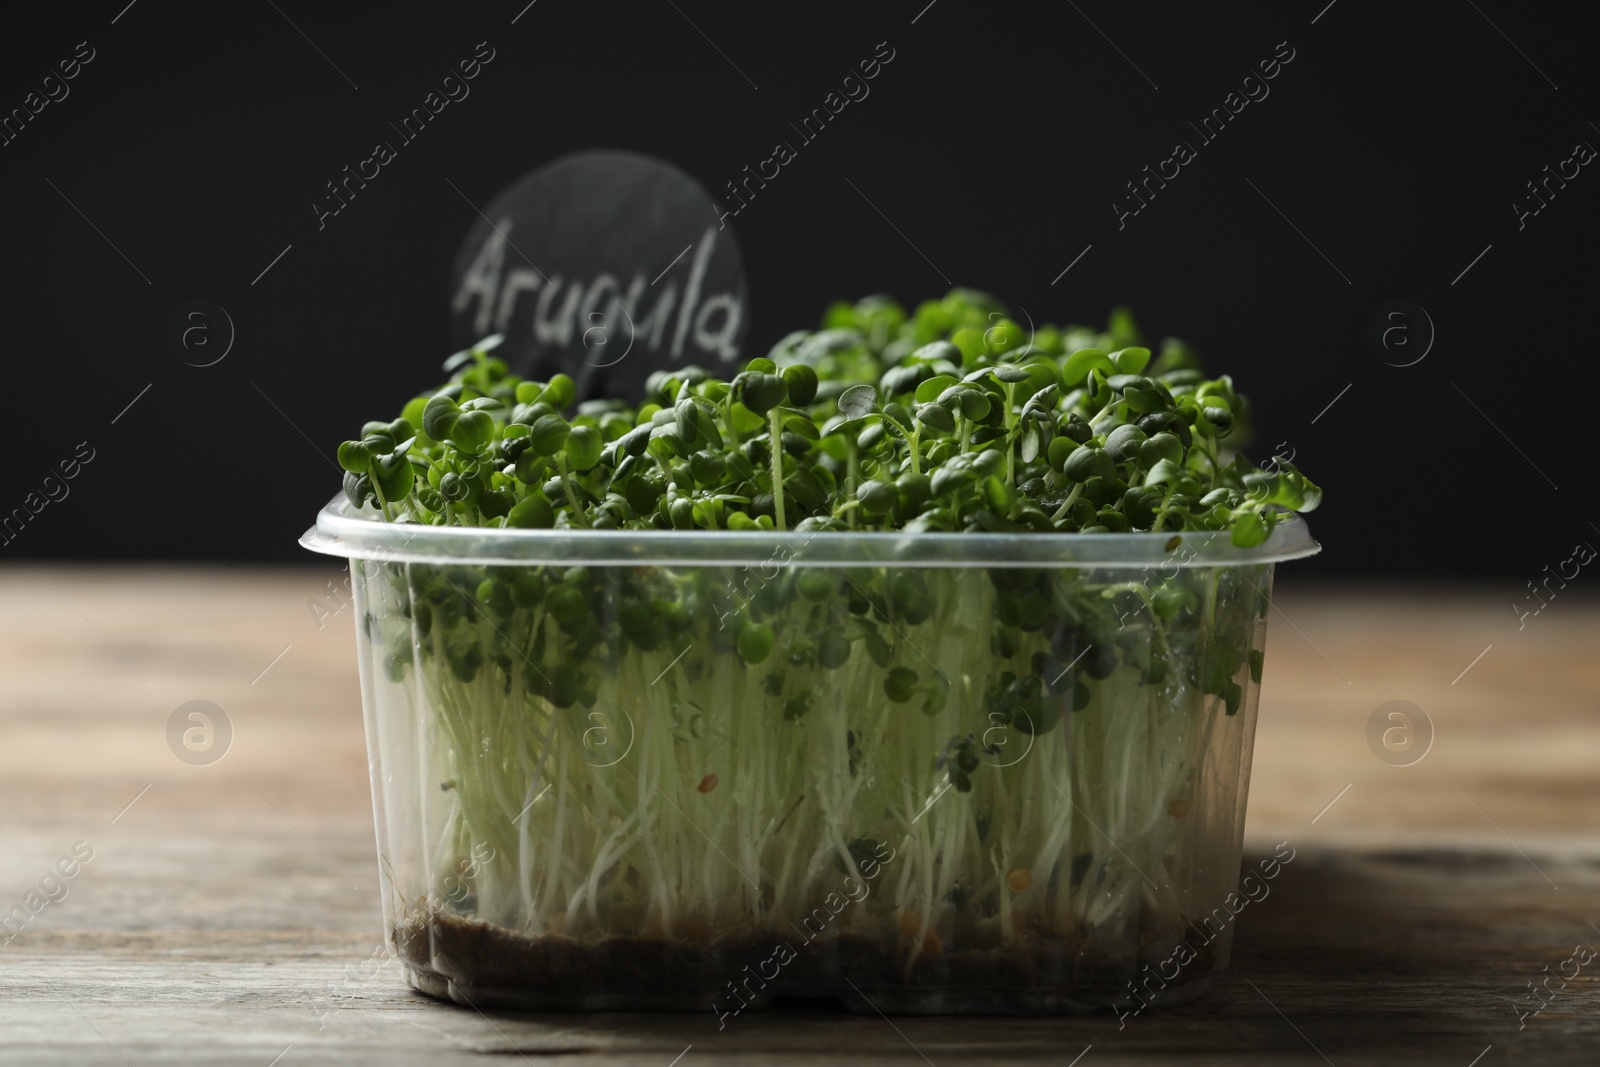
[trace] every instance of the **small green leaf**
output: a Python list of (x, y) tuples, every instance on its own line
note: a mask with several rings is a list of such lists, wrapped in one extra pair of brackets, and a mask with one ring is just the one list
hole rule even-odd
[(493, 438), (495, 427), (493, 419), (486, 411), (475, 409), (468, 411), (462, 411), (456, 419), (446, 438), (461, 451), (474, 454), (482, 451)]
[(1117, 427), (1106, 436), (1104, 449), (1117, 462), (1127, 462), (1138, 456), (1140, 448), (1147, 438), (1144, 432), (1132, 424), (1124, 424)]
[(836, 630), (829, 630), (818, 639), (816, 654), (819, 665), (829, 670), (835, 670), (845, 665), (850, 658), (851, 644), (847, 637)]
[(1063, 385), (1070, 389), (1083, 384), (1092, 370), (1099, 370), (1104, 377), (1116, 373), (1116, 368), (1103, 350), (1096, 348), (1085, 348), (1074, 352), (1063, 362), (1061, 378)]
[(916, 411), (916, 417), (918, 421), (940, 432), (950, 433), (955, 429), (955, 419), (948, 409), (935, 403), (927, 402), (918, 404)]
[(506, 518), (507, 525), (518, 528), (551, 528), (554, 524), (554, 513), (548, 501), (541, 495), (536, 493), (524, 499), (512, 507)]
[(919, 677), (915, 670), (901, 666), (892, 668), (882, 684), (885, 694), (894, 703), (905, 703), (911, 700)]
[(1031, 422), (1022, 428), (1019, 444), (1019, 456), (1024, 463), (1032, 463), (1038, 456), (1041, 450), (1044, 437), (1038, 422)]
[(989, 369), (996, 379), (1004, 383), (1012, 384), (1030, 380), (1031, 376), (1028, 370), (1022, 367), (1010, 364), (999, 364)]
[(1057, 471), (1061, 471), (1070, 454), (1080, 446), (1070, 438), (1063, 436), (1057, 436), (1050, 441), (1047, 454), (1050, 465)]
[(422, 414), (423, 432), (435, 440), (443, 440), (447, 438), (460, 413), (460, 409), (455, 400), (447, 395), (440, 394), (434, 396), (427, 401)]
[(817, 373), (812, 367), (802, 364), (786, 367), (782, 376), (787, 387), (790, 403), (802, 408), (810, 404), (815, 396), (819, 385)]
[(564, 445), (565, 452), (572, 467), (578, 471), (586, 471), (594, 467), (599, 461), (604, 444), (601, 434), (595, 427), (587, 425), (579, 425), (571, 428)]
[(763, 624), (749, 624), (741, 631), (737, 640), (738, 653), (745, 662), (752, 665), (758, 665), (766, 660), (771, 654), (774, 643), (774, 636), (771, 628)]
[(984, 479), (983, 486), (985, 497), (993, 510), (1000, 514), (1007, 514), (1016, 503), (1015, 491), (997, 476), (991, 475)]
[(361, 441), (346, 441), (340, 444), (337, 454), (339, 465), (346, 471), (358, 474), (363, 473), (368, 469), (372, 459), (372, 451)]
[(987, 418), (991, 410), (992, 404), (987, 393), (981, 390), (970, 388), (963, 388), (959, 394), (959, 402), (962, 416), (970, 420), (981, 422)]
[(1163, 459), (1168, 460), (1174, 464), (1181, 464), (1183, 457), (1183, 447), (1178, 437), (1168, 432), (1160, 432), (1152, 436), (1139, 447), (1139, 459), (1143, 464), (1152, 465)]
[(820, 439), (820, 434), (815, 424), (807, 414), (791, 409), (784, 409), (787, 413), (781, 423), (783, 430), (794, 433), (808, 440), (814, 441)]
[(869, 515), (874, 516), (886, 514), (895, 504), (898, 496), (895, 487), (877, 479), (870, 479), (859, 486), (856, 495), (864, 512)]
[(1147, 473), (1143, 483), (1146, 486), (1174, 485), (1185, 479), (1186, 473), (1182, 468), (1169, 459), (1162, 458), (1157, 460)]
[(959, 384), (957, 378), (944, 374), (925, 379), (916, 389), (915, 398), (919, 403), (928, 403), (940, 400), (942, 394), (948, 389)]
[(1109, 358), (1119, 372), (1127, 374), (1139, 374), (1148, 363), (1152, 355), (1148, 348), (1134, 346), (1121, 349), (1110, 354)]
[(910, 353), (907, 359), (929, 364), (945, 362), (959, 368), (963, 360), (963, 351), (949, 341), (937, 340), (921, 346)]
[(385, 499), (392, 502), (403, 499), (409, 495), (413, 487), (415, 475), (412, 465), (401, 453), (396, 452), (376, 457), (370, 468), (370, 475)]
[(571, 377), (563, 373), (558, 373), (550, 379), (540, 400), (550, 404), (557, 412), (566, 409), (576, 397), (576, 384)]
[(1231, 541), (1234, 546), (1242, 548), (1254, 547), (1265, 542), (1270, 534), (1270, 529), (1261, 515), (1254, 511), (1245, 511), (1235, 516), (1231, 524)]
[(761, 415), (773, 408), (783, 404), (788, 395), (785, 379), (775, 374), (756, 372), (746, 372), (735, 378), (736, 394), (742, 403), (754, 413)]
[(851, 419), (860, 418), (874, 411), (877, 406), (877, 391), (872, 385), (860, 384), (850, 388), (840, 395), (837, 402), (840, 413)]
[(757, 432), (765, 427), (765, 419), (741, 403), (736, 401), (731, 408), (730, 418), (735, 430), (742, 436)]
[(1085, 446), (1072, 451), (1064, 462), (1063, 473), (1071, 482), (1083, 482), (1096, 475), (1106, 479), (1115, 475), (1115, 463), (1104, 449)]
[(540, 417), (532, 426), (530, 436), (532, 453), (542, 456), (552, 456), (561, 451), (572, 428), (560, 414), (548, 414)]
[(891, 652), (888, 644), (876, 628), (869, 628), (863, 635), (863, 645), (869, 656), (880, 668), (887, 668), (891, 659)]

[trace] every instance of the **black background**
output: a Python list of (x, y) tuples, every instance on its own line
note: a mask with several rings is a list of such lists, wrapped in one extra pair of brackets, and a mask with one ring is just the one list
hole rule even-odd
[[(10, 557), (310, 561), (294, 542), (338, 485), (335, 444), (441, 376), (450, 261), (469, 226), (479, 205), (530, 168), (576, 148), (623, 147), (676, 161), (715, 194), (784, 139), (800, 152), (734, 222), (750, 276), (753, 355), (792, 328), (813, 325), (829, 300), (887, 290), (909, 304), (963, 283), (996, 292), (1040, 321), (1100, 321), (1116, 302), (1132, 304), (1150, 336), (1187, 336), (1214, 373), (1228, 370), (1257, 406), (1258, 449), (1284, 440), (1327, 496), (1311, 525), (1327, 551), (1297, 574), (1533, 577), (1595, 531), (1592, 231), (1600, 208), (1600, 167), (1589, 166), (1519, 232), (1511, 200), (1581, 139), (1597, 145), (1592, 17), (1577, 6), (1308, 0), (1294, 3), (1009, 5), (948, 0), (864, 4), (534, 3), (316, 5), (297, 0), (229, 5), (113, 0), (34, 11), (0, 37), (0, 109), (10, 110), (84, 39), (98, 55), (0, 156), (6, 304), (0, 511), (9, 512), (85, 439), (96, 459), (1, 552)], [(318, 231), (313, 201), (483, 40), (496, 58), (347, 208)], [(1406, 369), (1383, 364), (1364, 340), (1372, 309), (1398, 298), (1426, 307), (1439, 333), (1429, 357)], [(194, 298), (224, 306), (238, 330), (231, 354), (206, 369), (184, 365), (165, 343), (169, 315)], [(1214, 143), (1202, 146), (1190, 128), (1284, 40), (1296, 56)], [(790, 128), (885, 40), (896, 56), (815, 142), (800, 147)], [(1183, 139), (1199, 156), (1121, 231), (1110, 202)]]

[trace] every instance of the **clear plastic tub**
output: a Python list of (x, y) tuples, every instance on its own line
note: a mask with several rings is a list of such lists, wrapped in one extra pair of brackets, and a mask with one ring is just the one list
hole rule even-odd
[(471, 529), (390, 525), (353, 511), (338, 498), (301, 543), (351, 560), (387, 936), (418, 990), (484, 1008), (706, 1010), (728, 1020), (780, 997), (829, 998), (861, 1012), (1046, 1014), (1185, 1001), (1203, 992), (1228, 958), (1266, 620), (1273, 564), (1319, 551), (1302, 520), (1283, 521), (1264, 545), (1241, 551), (1222, 533), (1090, 535), (806, 534)]

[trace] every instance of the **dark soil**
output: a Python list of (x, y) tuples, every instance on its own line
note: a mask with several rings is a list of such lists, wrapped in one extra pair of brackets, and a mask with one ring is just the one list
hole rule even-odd
[(1163, 982), (1155, 969), (1171, 955), (1171, 945), (1143, 960), (1112, 957), (1057, 936), (1020, 941), (1004, 948), (957, 950), (919, 958), (906, 974), (889, 945), (865, 936), (843, 935), (807, 941), (765, 933), (697, 940), (633, 937), (581, 941), (556, 935), (528, 936), (475, 919), (441, 913), (411, 919), (394, 929), (396, 943), (413, 985), (427, 994), (465, 1004), (531, 1010), (645, 1010), (712, 1011), (720, 1015), (760, 1009), (779, 997), (839, 1001), (847, 1010), (866, 1013), (1042, 1015), (1087, 1012), (1143, 1003), (1174, 1004), (1192, 999), (1207, 990), (1216, 964), (1216, 948), (1191, 932), (1188, 940), (1195, 956), (1172, 980)]

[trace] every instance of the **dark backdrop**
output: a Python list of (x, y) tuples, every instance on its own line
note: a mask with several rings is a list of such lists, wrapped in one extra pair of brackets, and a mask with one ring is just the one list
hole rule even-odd
[[(1041, 321), (1100, 320), (1114, 303), (1130, 302), (1151, 336), (1185, 335), (1257, 403), (1260, 446), (1284, 440), (1327, 494), (1311, 525), (1328, 550), (1303, 573), (1535, 576), (1583, 537), (1600, 544), (1593, 504), (1594, 226), (1600, 210), (1600, 167), (1586, 166), (1520, 226), (1513, 202), (1584, 140), (1597, 146), (1592, 16), (1571, 5), (1298, 0), (1293, 3), (1008, 5), (959, 0), (797, 5), (553, 0), (426, 4), (94, 2), (10, 16), (0, 44), (0, 109), (18, 107), (85, 40), (95, 56), (0, 152), (5, 282), (5, 462), (0, 465), (0, 512), (18, 506), (86, 442), (94, 458), (1, 552), (1, 558), (300, 560), (297, 538), (339, 483), (330, 458), (337, 442), (439, 377), (450, 261), (479, 205), (531, 167), (576, 148), (620, 146), (672, 159), (717, 194), (887, 40), (895, 59), (734, 221), (750, 278), (752, 355), (792, 328), (812, 325), (829, 300), (888, 290), (910, 304), (961, 283), (996, 292)], [(312, 203), (483, 40), (495, 60), (356, 200), (319, 230)], [(166, 339), (171, 313), (196, 298), (226, 308), (237, 334), (227, 358), (209, 368), (184, 365)], [(1388, 366), (1366, 339), (1373, 310), (1399, 299), (1425, 308), (1438, 337), (1420, 364)], [(1293, 58), (1211, 144), (1192, 130), (1260, 62), (1292, 48)], [(1198, 153), (1140, 213), (1119, 222), (1112, 201), (1183, 139)], [(1419, 344), (1424, 324), (1401, 320)]]

